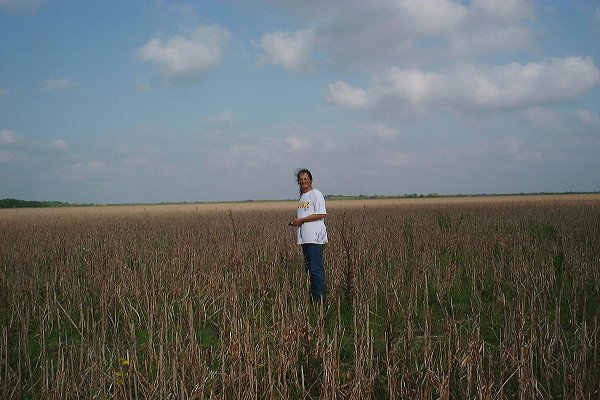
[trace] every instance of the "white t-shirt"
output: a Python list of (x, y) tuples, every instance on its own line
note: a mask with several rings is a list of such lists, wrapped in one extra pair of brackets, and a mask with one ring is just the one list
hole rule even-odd
[[(318, 221), (306, 222), (297, 228), (297, 243), (300, 244), (310, 243), (323, 244), (328, 242), (326, 227), (323, 219), (318, 220)], [(316, 189), (313, 189), (308, 192), (304, 193), (300, 196), (297, 213), (297, 218), (303, 218), (315, 214), (326, 214), (325, 201), (321, 192)]]

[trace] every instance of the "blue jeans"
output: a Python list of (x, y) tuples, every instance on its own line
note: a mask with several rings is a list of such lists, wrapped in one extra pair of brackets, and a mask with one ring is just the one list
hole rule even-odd
[(305, 267), (306, 272), (310, 274), (310, 288), (312, 300), (313, 302), (317, 302), (321, 301), (325, 293), (325, 277), (322, 245), (311, 243), (301, 244), (304, 257)]

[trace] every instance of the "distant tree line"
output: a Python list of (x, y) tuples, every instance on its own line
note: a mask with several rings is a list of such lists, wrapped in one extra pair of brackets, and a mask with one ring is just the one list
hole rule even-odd
[(409, 198), (424, 198), (441, 197), (445, 197), (442, 195), (438, 195), (437, 193), (423, 194), (411, 193), (413, 194), (395, 195), (367, 195), (363, 194), (355, 195), (343, 195), (329, 194), (324, 196), (326, 199), (331, 200), (358, 199), (386, 199)]
[(68, 203), (53, 201), (31, 201), (16, 199), (12, 199), (9, 198), (5, 199), (0, 199), (0, 208), (29, 208), (52, 207), (65, 207), (71, 205)]
[(525, 192), (517, 193), (491, 193), (469, 194), (440, 194), (436, 193), (422, 194), (412, 193), (400, 195), (367, 195), (363, 194), (357, 195), (345, 195), (329, 194), (324, 196), (327, 200), (366, 199), (388, 199), (411, 198), (461, 197), (481, 197), (504, 196), (524, 196), (547, 195), (578, 194), (598, 194), (599, 192), (582, 192), (566, 191), (564, 192), (537, 192), (523, 193)]

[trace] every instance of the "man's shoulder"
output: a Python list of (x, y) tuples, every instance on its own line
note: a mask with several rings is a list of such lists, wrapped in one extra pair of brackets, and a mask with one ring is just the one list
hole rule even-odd
[(314, 187), (311, 192), (311, 195), (316, 196), (323, 197), (323, 195), (318, 189), (314, 189)]

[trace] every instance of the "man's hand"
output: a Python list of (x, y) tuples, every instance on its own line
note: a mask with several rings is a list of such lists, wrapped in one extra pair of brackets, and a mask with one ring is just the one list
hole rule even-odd
[(304, 223), (303, 219), (299, 218), (295, 218), (292, 222), (289, 223), (289, 225), (298, 227), (302, 225)]

